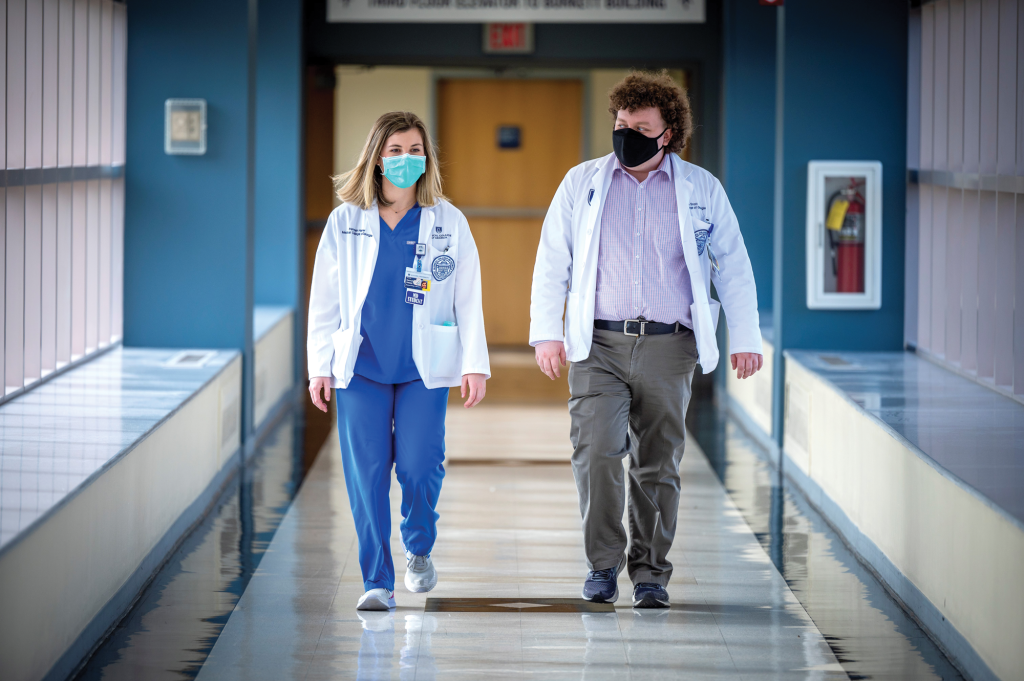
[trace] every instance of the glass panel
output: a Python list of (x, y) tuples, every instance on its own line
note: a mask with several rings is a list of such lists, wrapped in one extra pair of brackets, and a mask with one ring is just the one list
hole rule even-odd
[(88, 0), (75, 0), (73, 47), (74, 51), (73, 72), (73, 111), (72, 115), (73, 131), (72, 137), (73, 151), (73, 165), (87, 165), (88, 159), (87, 153), (88, 87)]
[(112, 156), (112, 77), (113, 16), (111, 0), (103, 0), (101, 7), (100, 74), (99, 149), (99, 163), (103, 165), (110, 165)]
[(98, 337), (98, 347), (104, 347), (109, 344), (111, 336), (110, 316), (111, 298), (111, 193), (111, 180), (106, 179), (99, 181), (99, 229), (98, 270), (99, 283), (97, 315)]
[(54, 168), (57, 164), (57, 115), (59, 42), (58, 41), (58, 0), (43, 0), (43, 54), (42, 75), (43, 103), (42, 166)]
[(917, 336), (918, 347), (929, 350), (931, 342), (930, 325), (931, 299), (932, 295), (931, 284), (931, 247), (933, 236), (932, 207), (932, 198), (933, 188), (929, 185), (920, 185), (919, 208), (920, 213), (919, 234), (918, 288), (919, 292)]
[(1013, 382), (1013, 329), (1015, 278), (1015, 234), (1016, 230), (1015, 195), (1007, 193), (999, 193), (997, 210), (998, 222), (997, 250), (995, 264), (996, 273), (995, 352), (995, 383), (1001, 386), (1011, 386)]
[(125, 69), (126, 31), (126, 11), (123, 4), (117, 3), (114, 7), (113, 83), (113, 143), (112, 162), (117, 165), (125, 164), (125, 89), (126, 73)]
[(41, 185), (31, 185), (25, 188), (25, 240), (24, 259), (25, 263), (24, 292), (24, 381), (26, 385), (40, 378), (41, 318), (41, 266), (42, 262), (41, 245), (42, 218), (41, 213)]
[(57, 265), (56, 276), (56, 366), (60, 368), (70, 361), (71, 354), (72, 304), (72, 194), (73, 186), (69, 183), (60, 183), (57, 187), (57, 244), (56, 257)]
[(87, 56), (88, 60), (87, 109), (88, 120), (87, 137), (87, 165), (95, 165), (99, 163), (100, 123), (100, 0), (90, 0), (88, 10), (88, 49)]
[(123, 265), (124, 243), (124, 178), (118, 178), (112, 182), (112, 250), (111, 283), (112, 294), (111, 327), (111, 342), (122, 339), (123, 334)]
[(947, 189), (943, 187), (934, 187), (933, 192), (932, 238), (932, 273), (931, 277), (932, 287), (931, 326), (931, 351), (940, 356), (944, 355), (945, 351), (946, 269), (947, 219)]
[(23, 367), (24, 349), (23, 345), (24, 297), (24, 189), (20, 187), (12, 187), (7, 190), (6, 214), (5, 323), (5, 351), (4, 355), (5, 369), (5, 395), (23, 387)]
[[(0, 357), (6, 358), (6, 347), (5, 343), (6, 329), (6, 238), (6, 203), (7, 193), (5, 188), (0, 188)], [(0, 361), (0, 395), (4, 394), (6, 361)]]
[(85, 181), (73, 182), (72, 206), (71, 293), (72, 307), (71, 344), (71, 361), (76, 360), (85, 354), (86, 278), (86, 233), (87, 193)]
[(824, 180), (824, 206), (822, 242), (825, 246), (821, 263), (824, 293), (864, 293), (866, 208), (865, 196), (866, 176), (826, 176)]
[(73, 0), (59, 0), (59, 24), (58, 91), (57, 99), (58, 115), (58, 164), (63, 167), (72, 166), (73, 158), (72, 133), (73, 132), (74, 94), (73, 81), (75, 65), (74, 34), (74, 7)]
[(25, 82), (26, 90), (25, 132), (25, 166), (31, 168), (37, 168), (42, 166), (42, 3), (38, 0), (33, 0), (27, 3), (26, 28), (26, 78)]
[(948, 193), (947, 236), (946, 254), (947, 258), (946, 269), (946, 304), (945, 357), (949, 362), (959, 363), (961, 358), (960, 342), (961, 336), (962, 259), (964, 255), (962, 243), (963, 201), (963, 191), (951, 188)]
[(56, 358), (57, 246), (57, 184), (48, 184), (42, 186), (42, 259), (41, 282), (41, 324), (40, 375), (45, 376), (56, 367)]
[(963, 249), (962, 295), (963, 307), (961, 314), (962, 323), (961, 360), (961, 367), (973, 374), (977, 369), (978, 282), (979, 262), (979, 229), (980, 213), (979, 192), (967, 190), (964, 194)]
[[(6, 73), (7, 65), (7, 31), (6, 27), (7, 15), (7, 0), (0, 0), (0, 73)], [(6, 134), (7, 98), (6, 87), (0, 87), (0, 162), (5, 162), (6, 156)], [(2, 377), (2, 368), (0, 368), (0, 377)], [(4, 385), (0, 380), (0, 386)]]
[(995, 267), (997, 247), (997, 202), (995, 193), (982, 191), (980, 195), (978, 311), (978, 376), (992, 378), (994, 371), (995, 288)]
[(7, 27), (7, 109), (6, 133), (7, 141), (7, 157), (6, 162), (8, 168), (23, 168), (25, 160), (24, 147), (25, 117), (25, 0), (8, 0)]
[(87, 184), (86, 246), (86, 295), (85, 308), (86, 354), (98, 348), (99, 265), (99, 180), (89, 180)]

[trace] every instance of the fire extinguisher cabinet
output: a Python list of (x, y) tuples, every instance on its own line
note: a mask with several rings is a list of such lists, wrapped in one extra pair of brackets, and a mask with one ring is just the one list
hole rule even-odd
[(811, 161), (808, 165), (807, 224), (807, 306), (811, 309), (878, 309), (881, 305), (881, 188), (882, 166), (878, 161)]

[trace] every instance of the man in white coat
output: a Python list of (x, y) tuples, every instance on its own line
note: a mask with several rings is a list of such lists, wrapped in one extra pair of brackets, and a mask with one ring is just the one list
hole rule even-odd
[[(582, 588), (584, 600), (613, 603), (618, 597), (617, 576), (628, 565), (635, 608), (669, 608), (668, 585), (673, 567), (666, 557), (674, 538), (680, 491), (679, 466), (684, 450), (684, 419), (691, 393), (691, 380), (697, 362), (706, 374), (716, 367), (719, 357), (715, 334), (720, 307), (726, 308), (732, 365), (741, 379), (753, 375), (763, 364), (754, 278), (735, 216), (720, 182), (705, 170), (678, 158), (693, 129), (687, 93), (665, 74), (632, 73), (610, 91), (610, 112), (614, 115), (613, 154), (571, 168), (558, 189), (544, 221), (533, 278), (530, 339), (540, 369), (554, 380), (569, 360), (572, 463), (579, 495), (589, 573)], [(622, 524), (625, 487), (622, 459), (629, 455), (629, 506), (630, 544)], [(712, 279), (722, 302), (709, 296)]]

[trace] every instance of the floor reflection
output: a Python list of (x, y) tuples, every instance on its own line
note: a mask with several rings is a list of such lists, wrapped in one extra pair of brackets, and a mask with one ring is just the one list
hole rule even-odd
[(398, 657), (400, 681), (436, 681), (437, 669), (431, 649), (431, 635), (437, 630), (437, 620), (435, 616), (417, 613), (397, 615), (393, 612), (357, 612), (362, 625), (356, 677), (357, 681), (375, 681), (392, 678), (396, 640), (396, 623), (404, 629), (404, 641)]
[(137, 603), (86, 663), (76, 678), (82, 681), (195, 678), (266, 551), (312, 460), (304, 451), (305, 431), (301, 412), (287, 414), (262, 443), (241, 474), (230, 483), (209, 514), (184, 541), (144, 591)]
[(763, 452), (722, 410), (706, 399), (691, 403), (688, 424), (732, 499), (764, 549), (827, 641), (850, 679), (962, 679), (961, 675), (935, 644), (856, 557), (799, 492), (785, 481)]

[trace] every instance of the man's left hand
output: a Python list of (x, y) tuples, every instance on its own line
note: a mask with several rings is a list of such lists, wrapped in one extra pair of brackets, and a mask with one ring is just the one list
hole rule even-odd
[(763, 367), (763, 356), (755, 353), (736, 353), (731, 355), (732, 368), (737, 371), (737, 379), (745, 379), (752, 376)]

